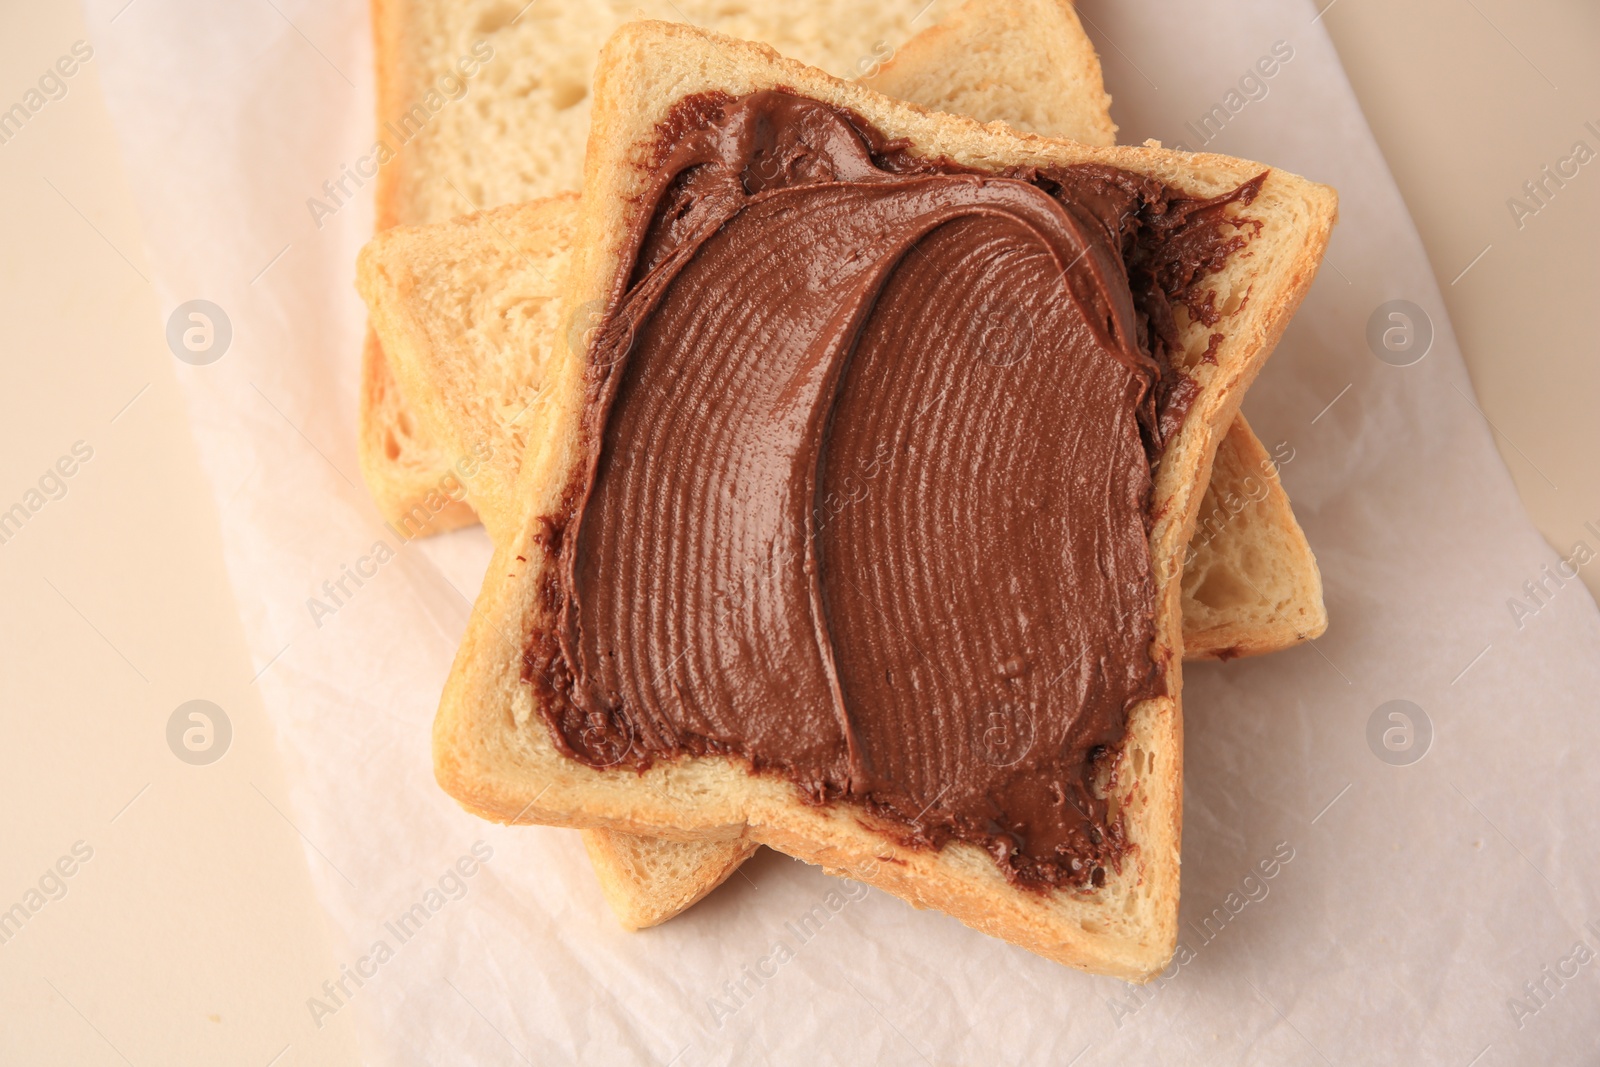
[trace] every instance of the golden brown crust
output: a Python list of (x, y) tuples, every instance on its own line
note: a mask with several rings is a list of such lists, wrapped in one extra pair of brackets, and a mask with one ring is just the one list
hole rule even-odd
[[(406, 0), (371, 0), (370, 9), (373, 37), (375, 82), (376, 86), (374, 128), (381, 133), (385, 124), (398, 117), (403, 108), (407, 87), (416, 83), (409, 70), (415, 60), (405, 52), (404, 44), (409, 23), (402, 12)], [(380, 167), (375, 182), (375, 208), (374, 229), (378, 233), (408, 220), (402, 215), (403, 162), (398, 158)]]

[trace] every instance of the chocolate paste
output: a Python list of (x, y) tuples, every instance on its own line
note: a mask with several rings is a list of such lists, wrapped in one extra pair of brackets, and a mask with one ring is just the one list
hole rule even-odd
[(559, 747), (589, 765), (642, 767), (686, 753), (732, 755), (793, 782), (810, 803), (855, 805), (862, 819), (911, 845), (937, 848), (954, 838), (986, 848), (1010, 879), (1034, 887), (1099, 884), (1127, 845), (1102, 796), (1133, 704), (1165, 692), (1164, 664), (1152, 660), (1156, 597), (1146, 518), (1154, 464), (1197, 389), (1171, 362), (1176, 301), (1203, 321), (1217, 314), (1195, 284), (1249, 238), (1248, 225), (1226, 216), (1227, 204), (1251, 200), (1261, 178), (1215, 200), (1196, 200), (1147, 177), (1099, 165), (986, 174), (916, 157), (854, 115), (795, 95), (769, 91), (738, 99), (702, 96), (682, 104), (660, 131), (656, 184), (588, 360), (587, 465), (546, 530), (557, 560), (547, 594), (556, 632), (535, 635), (526, 664)]

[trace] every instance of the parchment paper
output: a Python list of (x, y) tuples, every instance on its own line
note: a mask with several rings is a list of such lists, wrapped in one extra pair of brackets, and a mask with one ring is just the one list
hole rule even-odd
[[(608, 915), (575, 833), (494, 827), (461, 813), (431, 780), (430, 719), (489, 553), (481, 529), (405, 545), (383, 526), (360, 481), (353, 441), (362, 308), (352, 288), (353, 258), (371, 229), (370, 186), (317, 225), (306, 203), (372, 145), (370, 53), (363, 0), (282, 0), (224, 5), (195, 0), (87, 0), (93, 40), (166, 310), (200, 297), (226, 310), (232, 347), (211, 366), (177, 365), (224, 532), (229, 570), (287, 768), (292, 808), (341, 962), (371, 977), (306, 991), (305, 1047), (324, 1011), (357, 1012), (371, 1063), (1326, 1063), (1594, 1063), (1600, 1036), (1600, 916), (1593, 754), (1600, 750), (1600, 617), (1580, 582), (1552, 583), (1541, 569), (1559, 563), (1525, 516), (1475, 400), (1419, 240), (1311, 5), (1303, 0), (1084, 3), (1126, 142), (1153, 137), (1267, 161), (1339, 187), (1343, 217), (1314, 290), (1244, 407), (1263, 440), (1289, 457), (1281, 473), (1323, 568), (1332, 628), (1313, 648), (1186, 671), (1186, 782), (1181, 962), (1144, 990), (1077, 973), (769, 852), (688, 915), (650, 933), (623, 934)], [(1433, 334), (1425, 359), (1403, 368), (1378, 360), (1367, 338), (1370, 317), (1389, 300), (1413, 301)], [(375, 572), (315, 619), (308, 603), (348, 568)], [(1268, 79), (1240, 81), (1281, 40), (1293, 52)], [(1539, 610), (1514, 618), (1509, 602), (1543, 579)], [(1373, 714), (1393, 699), (1413, 702), (1406, 723)]]

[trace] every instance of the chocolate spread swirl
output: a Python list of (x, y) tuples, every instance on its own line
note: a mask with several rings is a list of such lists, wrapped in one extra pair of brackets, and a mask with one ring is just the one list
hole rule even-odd
[(1173, 361), (1176, 302), (1200, 318), (1211, 310), (1197, 283), (1248, 240), (1248, 227), (1225, 209), (1253, 198), (1262, 178), (1210, 201), (1102, 164), (990, 174), (915, 156), (854, 114), (784, 92), (690, 98), (661, 126), (649, 202), (605, 318), (588, 349), (587, 466), (544, 527), (556, 561), (546, 594), (555, 631), (534, 635), (525, 662), (558, 747), (588, 765), (642, 767), (684, 754), (728, 754), (793, 782), (809, 803), (854, 805), (864, 821), (915, 847), (967, 841), (987, 850), (1011, 880), (1036, 888), (1098, 884), (1128, 846), (1104, 796), (1133, 704), (1165, 693), (1165, 665), (1152, 659), (1158, 589), (1147, 539), (1152, 469), (1196, 391)]

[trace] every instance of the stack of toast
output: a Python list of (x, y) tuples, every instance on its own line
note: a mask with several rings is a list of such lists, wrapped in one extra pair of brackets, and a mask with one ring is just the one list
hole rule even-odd
[[(857, 0), (667, 4), (667, 22), (623, 18), (638, 8), (609, 2), (505, 4), (483, 0), (374, 0), (380, 128), (412, 118), (410, 139), (379, 173), (377, 234), (357, 266), (372, 325), (363, 354), (360, 451), (364, 475), (383, 516), (407, 536), (425, 536), (481, 520), (497, 548), (435, 720), (435, 764), (439, 783), (467, 809), (495, 821), (580, 828), (611, 909), (632, 930), (669, 920), (713, 890), (762, 844), (869, 883), (1066, 964), (1139, 982), (1161, 971), (1175, 946), (1181, 804), (1181, 661), (1269, 654), (1321, 635), (1327, 622), (1317, 566), (1265, 448), (1238, 413), (1241, 399), (1311, 283), (1337, 212), (1332, 190), (1259, 163), (1145, 147), (1118, 147), (1096, 52), (1066, 0), (972, 0), (889, 14)], [(1187, 196), (1227, 232), (1160, 321), (1167, 362), (1155, 396), (1184, 395), (1145, 437), (1152, 450), (1141, 499), (1149, 575), (1148, 685), (1120, 709), (1115, 742), (1096, 746), (1087, 783), (1097, 854), (1080, 879), (1033, 885), (992, 846), (925, 827), (960, 822), (940, 795), (908, 821), (853, 780), (814, 789), (718, 730), (670, 726), (678, 745), (650, 749), (623, 708), (583, 697), (565, 620), (578, 609), (550, 592), (573, 582), (581, 486), (613, 461), (606, 413), (647, 341), (615, 344), (617, 318), (646, 273), (639, 233), (667, 232), (661, 213), (686, 178), (663, 171), (674, 138), (701, 136), (746, 102), (775, 94), (846, 117), (884, 173), (927, 165), (977, 181), (1057, 190), (1043, 174), (1112, 174), (1145, 190), (1147, 215)], [(695, 703), (672, 658), (655, 665), (640, 647), (604, 652), (634, 658), (671, 703)], [(599, 733), (621, 729), (626, 743), (603, 760), (559, 725), (581, 710)], [(1143, 269), (1136, 238), (1121, 247), (1130, 271)], [(980, 708), (926, 708), (926, 715), (980, 716)], [(690, 608), (637, 602), (638, 617)], [(443, 84), (445, 100), (416, 111)], [(1141, 351), (1158, 343), (1138, 330)]]

